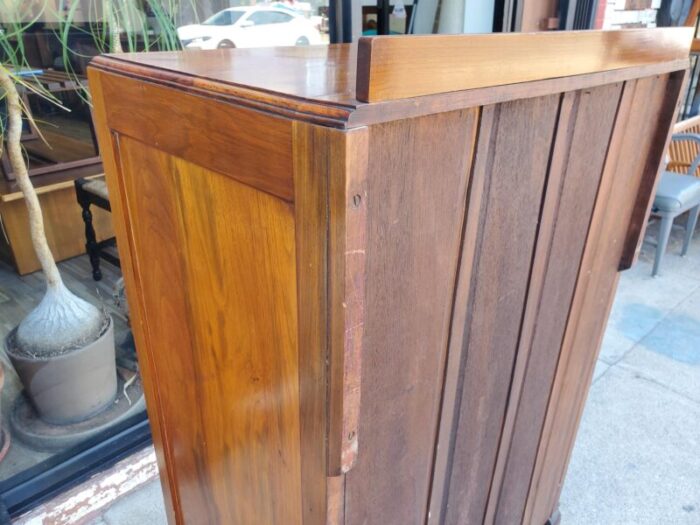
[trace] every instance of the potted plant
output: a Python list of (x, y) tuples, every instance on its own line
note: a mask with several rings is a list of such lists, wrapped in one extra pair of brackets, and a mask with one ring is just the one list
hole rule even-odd
[[(0, 49), (12, 67), (0, 66), (0, 98), (4, 98), (8, 122), (2, 129), (7, 151), (0, 152), (7, 155), (28, 209), (32, 244), (46, 279), (46, 290), (43, 299), (4, 339), (5, 349), (39, 417), (48, 423), (65, 424), (86, 420), (111, 404), (117, 393), (117, 378), (113, 321), (103, 310), (76, 296), (65, 286), (47, 242), (39, 200), (30, 180), (20, 141), (24, 117), (31, 120), (31, 114), (25, 109), (17, 88), (18, 84), (55, 104), (60, 102), (47, 92), (37, 92), (37, 88), (23, 79), (22, 71), (31, 69), (24, 58), (22, 45), (12, 44), (11, 39), (21, 42), (22, 33), (46, 10), (48, 4), (44, 3), (35, 15), (19, 14), (15, 20), (29, 19), (30, 23), (14, 22), (0, 34)], [(134, 0), (97, 0), (88, 11), (101, 13), (102, 23), (91, 24), (88, 31), (99, 51), (122, 52), (120, 33), (125, 32), (128, 51), (179, 48), (173, 19), (180, 2), (171, 0), (144, 2), (158, 29), (157, 38), (149, 40), (148, 19), (140, 10), (142, 4)], [(57, 12), (51, 16), (58, 21), (57, 37), (62, 45), (64, 69), (70, 74), (74, 73), (72, 64), (73, 52), (68, 45), (68, 35), (73, 26), (79, 2), (64, 4), (60, 1)], [(80, 87), (89, 101), (89, 95), (84, 85)]]
[(31, 183), (21, 146), (23, 109), (17, 85), (23, 82), (17, 73), (0, 64), (0, 88), (4, 97), (8, 121), (5, 135), (6, 153), (28, 208), (32, 244), (46, 279), (46, 292), (41, 302), (5, 338), (5, 349), (40, 417), (49, 423), (62, 424), (83, 420), (95, 414), (113, 401), (117, 387), (113, 326), (111, 318), (102, 311), (69, 291), (63, 282), (47, 242), (38, 197)]

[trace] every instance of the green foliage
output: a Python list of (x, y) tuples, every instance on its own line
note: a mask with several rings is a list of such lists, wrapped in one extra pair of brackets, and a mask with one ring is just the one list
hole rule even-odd
[[(77, 0), (5, 0), (0, 27), (0, 66), (22, 89), (39, 96), (65, 110), (58, 99), (34, 80), (33, 68), (29, 64), (23, 36), (40, 22), (50, 20), (44, 28), (52, 31), (61, 51), (61, 61), (65, 71), (74, 81), (80, 96), (90, 104), (89, 95), (82, 77), (76, 70), (76, 63), (88, 61), (92, 57), (70, 45), (77, 36), (90, 43), (97, 53), (120, 52), (144, 52), (156, 50), (177, 50), (181, 48), (177, 33), (177, 17), (184, 1), (194, 5), (195, 0), (85, 0), (81, 2)], [(4, 136), (5, 119), (0, 117), (0, 136)], [(0, 92), (0, 115), (4, 113), (2, 101), (4, 93)], [(29, 113), (25, 107), (25, 115), (30, 119)]]

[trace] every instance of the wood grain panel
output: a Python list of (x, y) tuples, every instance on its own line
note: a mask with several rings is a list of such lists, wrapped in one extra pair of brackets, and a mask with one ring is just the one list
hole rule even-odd
[(480, 134), (475, 170), (484, 170), (486, 182), (479, 218), (479, 230), (471, 275), (460, 275), (460, 280), (468, 279), (470, 290), (464, 334), (457, 400), (454, 409), (457, 415), (449, 445), (454, 452), (445, 474), (450, 483), (444, 504), (444, 523), (482, 523), (484, 516), (489, 488), (497, 452), (525, 300), (537, 226), (559, 104), (559, 96), (550, 96), (507, 103), (488, 109), (494, 112), (494, 121), (487, 134)]
[(105, 74), (101, 76), (104, 97), (111, 101), (106, 107), (106, 122), (112, 130), (153, 145), (162, 150), (289, 201), (293, 200), (294, 193), (292, 171), (291, 122), (213, 99), (190, 95), (184, 92), (118, 75)]
[(226, 523), (301, 523), (296, 285), (296, 273), (293, 212), (289, 205), (271, 196), (124, 137), (119, 140), (129, 212), (141, 220), (133, 226), (135, 251), (147, 315), (148, 345), (158, 365), (157, 380), (179, 492), (181, 517), (187, 523), (206, 521)]
[(427, 503), (448, 332), (472, 147), (476, 129), (478, 110), (472, 109), (369, 127), (369, 144), (382, 144), (369, 159), (367, 186), (368, 202), (368, 249), (366, 263), (365, 339), (362, 354), (362, 406), (359, 429), (359, 450), (356, 465), (346, 474), (345, 521), (347, 525), (374, 523), (408, 525), (422, 523), (427, 513)]
[(542, 426), (583, 250), (622, 88), (620, 83), (589, 90), (567, 93), (563, 102), (549, 175), (542, 220), (540, 224), (536, 251), (515, 369), (496, 471), (497, 476), (492, 484), (487, 521), (502, 524), (521, 523), (523, 515)]
[(619, 276), (618, 271), (630, 220), (638, 198), (637, 192), (629, 189), (640, 187), (656, 128), (670, 129), (673, 114), (664, 103), (669, 83), (667, 78), (658, 79), (653, 77), (625, 84), (595, 205), (573, 296), (571, 309), (564, 335), (560, 357), (547, 409), (524, 518), (527, 523), (543, 523), (555, 511), (564, 475), (589, 386), (602, 337)]
[(671, 61), (688, 57), (694, 30), (686, 28), (661, 28), (657, 29), (631, 29), (624, 31), (583, 31), (465, 35), (423, 35), (406, 38), (381, 36), (375, 37), (364, 37), (359, 40), (356, 96), (359, 101), (376, 102), (491, 86), (510, 84), (641, 66), (647, 64)]

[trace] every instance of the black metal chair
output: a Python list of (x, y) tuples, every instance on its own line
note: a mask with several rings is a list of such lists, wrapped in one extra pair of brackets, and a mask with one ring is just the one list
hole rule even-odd
[(85, 225), (86, 249), (92, 268), (93, 279), (97, 281), (101, 280), (100, 259), (103, 259), (119, 268), (120, 264), (119, 258), (104, 249), (111, 247), (116, 247), (116, 239), (112, 237), (98, 242), (93, 224), (93, 217), (89, 206), (93, 205), (111, 212), (108, 189), (104, 177), (90, 179), (80, 178), (75, 181), (76, 194), (77, 200), (82, 209), (82, 215)]

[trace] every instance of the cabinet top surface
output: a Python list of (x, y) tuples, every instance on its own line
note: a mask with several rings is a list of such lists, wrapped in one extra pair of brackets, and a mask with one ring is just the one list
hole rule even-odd
[(601, 84), (686, 68), (693, 28), (665, 28), (659, 29), (492, 34), (488, 35), (428, 35), (404, 37), (364, 37), (356, 44), (201, 51), (134, 53), (99, 56), (91, 64), (93, 68), (162, 83), (201, 94), (230, 99), (258, 109), (338, 127), (350, 127), (375, 122), (487, 103), (492, 99), (519, 98)]
[(355, 78), (357, 55), (357, 47), (349, 44), (338, 44), (322, 46), (255, 48), (249, 49), (190, 50), (183, 52), (128, 53), (97, 58), (95, 64), (109, 64), (126, 72), (139, 70), (139, 66), (151, 69), (148, 75), (156, 79), (173, 73), (205, 82), (209, 81), (226, 85), (233, 89), (237, 87), (264, 91), (294, 97), (339, 103), (355, 106)]

